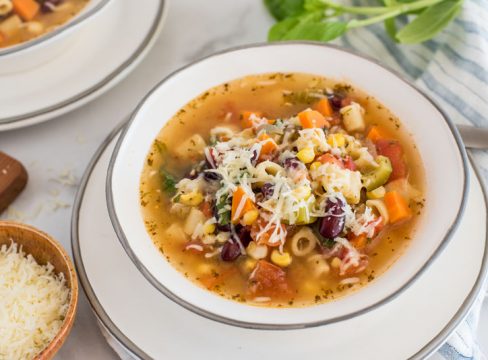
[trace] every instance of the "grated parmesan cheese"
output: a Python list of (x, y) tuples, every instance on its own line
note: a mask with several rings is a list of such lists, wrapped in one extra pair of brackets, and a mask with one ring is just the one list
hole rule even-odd
[(68, 308), (70, 292), (66, 285), (63, 274), (55, 275), (53, 266), (49, 263), (44, 266), (39, 265), (31, 255), (27, 255), (13, 241), (10, 246), (3, 245), (0, 250), (0, 359), (31, 359), (44, 349), (55, 336), (61, 327)]

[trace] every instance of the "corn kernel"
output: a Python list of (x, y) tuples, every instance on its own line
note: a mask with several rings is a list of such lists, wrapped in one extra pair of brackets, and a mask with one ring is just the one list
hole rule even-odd
[(322, 164), (321, 162), (315, 161), (317, 162), (313, 162), (310, 166), (310, 171), (314, 171), (318, 169)]
[(277, 250), (273, 250), (271, 256), (271, 261), (277, 265), (281, 267), (286, 267), (291, 264), (292, 260), (291, 256), (289, 253), (285, 252), (281, 253)]
[(297, 153), (297, 156), (299, 160), (306, 164), (310, 163), (314, 160), (315, 156), (314, 150), (311, 148), (304, 148)]
[(205, 224), (203, 228), (204, 233), (208, 235), (211, 234), (213, 234), (215, 232), (216, 226), (215, 224)]
[(339, 133), (334, 133), (336, 134), (330, 134), (327, 138), (327, 142), (330, 146), (337, 147), (341, 147), (345, 146), (345, 139), (344, 135)]
[(338, 269), (341, 266), (342, 262), (338, 257), (334, 257), (331, 262), (331, 267), (336, 268), (334, 269)]
[(186, 205), (192, 206), (196, 206), (203, 202), (203, 195), (199, 192), (194, 192), (186, 194), (182, 194), (179, 199), (179, 202)]
[(266, 257), (268, 252), (268, 247), (265, 245), (258, 245), (255, 241), (251, 241), (247, 247), (246, 249), (246, 253), (252, 258), (257, 260), (262, 259)]
[(258, 210), (254, 209), (255, 210), (250, 210), (245, 213), (242, 218), (242, 225), (252, 225), (257, 219), (259, 214)]
[(366, 193), (368, 199), (379, 199), (383, 198), (386, 192), (386, 191), (383, 185), (379, 187)]
[(306, 186), (299, 186), (293, 190), (293, 193), (296, 199), (299, 200), (304, 200), (308, 199), (311, 194), (311, 190), (310, 187)]

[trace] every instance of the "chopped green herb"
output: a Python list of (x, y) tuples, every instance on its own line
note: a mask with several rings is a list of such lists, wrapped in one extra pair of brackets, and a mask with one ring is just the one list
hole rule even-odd
[(162, 190), (167, 193), (172, 194), (176, 192), (176, 185), (177, 181), (176, 178), (167, 171), (162, 167), (161, 167), (159, 171), (159, 173), (161, 177), (161, 182)]

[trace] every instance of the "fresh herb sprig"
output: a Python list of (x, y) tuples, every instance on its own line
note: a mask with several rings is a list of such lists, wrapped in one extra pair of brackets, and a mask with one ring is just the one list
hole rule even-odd
[[(279, 21), (269, 30), (268, 41), (301, 40), (313, 40), (327, 42), (339, 37), (349, 30), (383, 22), (387, 32), (394, 41), (405, 44), (410, 44), (424, 42), (434, 37), (444, 28), (459, 14), (464, 0), (380, 0), (383, 4), (379, 6), (347, 6), (332, 0), (263, 0), (270, 13)], [(397, 19), (405, 15), (406, 24), (399, 28)]]

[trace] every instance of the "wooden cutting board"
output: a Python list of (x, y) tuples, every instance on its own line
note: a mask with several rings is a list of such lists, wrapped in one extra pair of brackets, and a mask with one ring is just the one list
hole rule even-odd
[(14, 200), (22, 191), (27, 184), (28, 176), (26, 169), (19, 161), (0, 151), (0, 213), (2, 213)]

